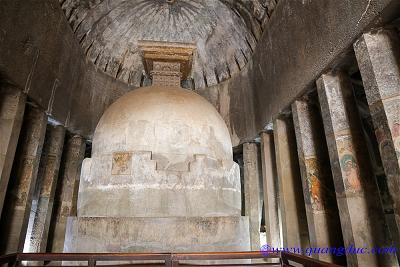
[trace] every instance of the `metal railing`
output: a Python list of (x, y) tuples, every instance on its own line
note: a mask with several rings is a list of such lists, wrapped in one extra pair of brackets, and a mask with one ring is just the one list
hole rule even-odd
[[(301, 255), (283, 252), (277, 253), (272, 252), (268, 253), (257, 251), (251, 252), (217, 252), (195, 253), (18, 253), (0, 256), (0, 267), (6, 264), (10, 267), (16, 267), (20, 266), (22, 262), (40, 262), (47, 266), (53, 266), (51, 262), (87, 262), (87, 267), (95, 267), (97, 262), (107, 263), (108, 266), (113, 262), (118, 262), (129, 261), (129, 264), (120, 264), (117, 266), (164, 266), (168, 267), (189, 266), (281, 266), (288, 267), (292, 266), (317, 267), (340, 267), (339, 265), (323, 262), (307, 257)], [(241, 263), (198, 263), (202, 261), (211, 261), (215, 262), (223, 260), (245, 260), (248, 259), (275, 259), (276, 263), (261, 262)], [(190, 263), (190, 261), (196, 261), (196, 263)], [(141, 263), (131, 263), (135, 261)]]

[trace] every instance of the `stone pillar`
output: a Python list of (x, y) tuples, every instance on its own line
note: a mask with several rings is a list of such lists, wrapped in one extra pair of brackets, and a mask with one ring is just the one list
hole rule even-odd
[(65, 150), (60, 169), (60, 180), (59, 182), (60, 186), (57, 190), (58, 197), (54, 200), (57, 202), (55, 213), (55, 220), (51, 236), (52, 243), (51, 248), (51, 252), (63, 252), (67, 219), (70, 216), (76, 216), (76, 205), (79, 182), (81, 166), (85, 155), (85, 141), (81, 136), (75, 135), (67, 141)]
[[(354, 47), (358, 63), (362, 77), (366, 95), (373, 122), (382, 161), (387, 178), (389, 191), (393, 201), (395, 222), (396, 220), (397, 230), (400, 230), (400, 122), (400, 39), (395, 31), (382, 29), (377, 31), (365, 34), (355, 43)], [(400, 246), (400, 237), (392, 234), (397, 246)]]
[(64, 143), (65, 129), (63, 126), (56, 126), (48, 125), (46, 135), (42, 156), (39, 168), (37, 188), (38, 194), (37, 205), (34, 216), (30, 222), (32, 228), (30, 233), (26, 237), (27, 250), (30, 252), (46, 252), (47, 241), (54, 201), (56, 186), (58, 178), (60, 162)]
[[(297, 144), (297, 148), (306, 210), (310, 242), (310, 246), (323, 248), (330, 247), (338, 247), (343, 246), (343, 242), (334, 186), (329, 161), (329, 157), (326, 145), (325, 136), (322, 130), (323, 126), (322, 119), (319, 112), (318, 102), (313, 99), (295, 101), (292, 105), (292, 111), (295, 129)], [(313, 254), (314, 258), (329, 262), (344, 263), (339, 257), (335, 258), (333, 254)]]
[(22, 93), (22, 91), (4, 85), (0, 90), (0, 163), (0, 218), (1, 216), (3, 207), (12, 166), (20, 132), (22, 124), (26, 100), (26, 95)]
[(245, 211), (245, 215), (249, 217), (250, 239), (251, 246), (251, 250), (254, 251), (260, 250), (260, 237), (261, 215), (260, 190), (259, 179), (259, 172), (257, 143), (244, 143), (243, 146), (244, 177)]
[(1, 223), (2, 238), (1, 239), (1, 252), (6, 253), (10, 253), (23, 250), (24, 243), (30, 214), (33, 192), (35, 187), (41, 153), (46, 130), (47, 118), (46, 114), (34, 107), (27, 106), (23, 124), (22, 131), (19, 141), (14, 164), (13, 165), (12, 173), (7, 192)]
[[(383, 211), (377, 184), (371, 166), (362, 131), (362, 127), (353, 93), (351, 81), (347, 74), (340, 72), (323, 75), (317, 82), (318, 91), (329, 153), (341, 223), (344, 242), (345, 246), (365, 247), (369, 248), (390, 246), (390, 239), (386, 230)], [(387, 254), (383, 255), (365, 254), (347, 254), (347, 266), (395, 266), (393, 255)]]
[(299, 165), (296, 150), (296, 143), (293, 124), (291, 118), (280, 118), (275, 120), (274, 125), (274, 137), (277, 168), (279, 189), (279, 203), (281, 218), (283, 247), (309, 247), (309, 242), (308, 231), (305, 207), (302, 190), (301, 176), (299, 170)]
[(273, 247), (280, 247), (281, 243), (279, 222), (278, 207), (278, 183), (276, 169), (276, 163), (274, 147), (274, 143), (273, 134), (264, 132), (262, 132), (260, 136), (261, 138), (261, 156), (263, 177), (264, 209), (265, 218), (266, 238), (266, 242)]

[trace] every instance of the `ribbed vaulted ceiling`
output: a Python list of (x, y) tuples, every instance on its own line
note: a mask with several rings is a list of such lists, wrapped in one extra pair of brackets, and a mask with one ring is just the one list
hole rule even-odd
[(197, 53), (194, 59), (193, 74), (193, 81), (196, 88), (213, 85), (225, 80), (245, 66), (251, 55), (262, 32), (263, 26), (272, 12), (277, 0), (60, 0), (61, 5), (72, 28), (87, 56), (97, 67), (115, 78), (136, 86), (140, 86), (144, 75), (142, 62), (137, 44), (139, 40), (147, 40), (195, 43), (197, 47)]

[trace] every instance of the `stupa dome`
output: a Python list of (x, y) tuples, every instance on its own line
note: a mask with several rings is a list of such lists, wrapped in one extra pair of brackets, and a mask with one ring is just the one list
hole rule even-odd
[[(93, 251), (93, 240), (96, 240), (95, 251), (102, 252), (122, 251), (131, 252), (144, 250), (149, 251), (225, 251), (234, 250), (241, 251), (250, 249), (248, 218), (241, 216), (241, 187), (239, 166), (233, 160), (231, 139), (227, 126), (215, 108), (205, 99), (194, 92), (180, 87), (181, 79), (185, 79), (190, 74), (191, 60), (194, 49), (193, 45), (153, 42), (142, 42), (143, 60), (148, 73), (152, 78), (153, 86), (136, 89), (124, 95), (111, 105), (103, 115), (95, 131), (91, 157), (83, 160), (77, 205), (77, 217), (69, 223), (64, 252)], [(165, 233), (179, 233), (178, 239), (175, 234), (168, 238)], [(103, 236), (112, 232), (112, 236)]]
[[(240, 215), (241, 201), (239, 168), (233, 161), (231, 139), (226, 124), (217, 111), (207, 100), (192, 91), (174, 86), (153, 85), (153, 86), (136, 89), (126, 94), (111, 105), (103, 115), (96, 128), (93, 140), (92, 157), (85, 160), (82, 169), (82, 177), (79, 188), (78, 207), (78, 215), (83, 216), (147, 217), (162, 216), (213, 216)], [(102, 198), (105, 202), (98, 202)]]
[(192, 91), (176, 87), (151, 86), (134, 90), (126, 94), (110, 106), (102, 117), (95, 131), (93, 142), (93, 156), (103, 155), (121, 151), (149, 151), (153, 154), (167, 156), (191, 156), (199, 154), (218, 160), (232, 160), (232, 146), (229, 132), (225, 123), (215, 108), (202, 97)]
[(78, 200), (78, 216), (87, 217), (145, 217), (208, 216), (239, 216), (241, 211), (241, 191), (239, 167), (233, 160), (231, 139), (226, 125), (216, 109), (205, 99), (191, 90), (180, 88), (181, 78), (187, 77), (190, 72), (191, 58), (194, 47), (190, 45), (153, 42), (142, 42), (144, 62), (153, 82), (152, 86), (135, 89), (122, 96), (107, 109), (100, 120), (94, 134), (91, 157), (84, 160), (82, 170)]

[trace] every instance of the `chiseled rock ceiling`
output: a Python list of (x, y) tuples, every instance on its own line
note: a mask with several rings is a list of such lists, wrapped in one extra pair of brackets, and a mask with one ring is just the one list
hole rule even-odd
[(243, 68), (251, 56), (265, 24), (272, 12), (278, 0), (59, 0), (67, 18), (88, 59), (94, 63), (97, 67), (115, 78), (136, 86), (140, 86), (143, 80), (143, 66), (137, 44), (138, 40), (147, 40), (195, 43), (197, 47), (193, 68), (193, 81), (196, 89), (216, 84), (227, 79), (234, 73)]

